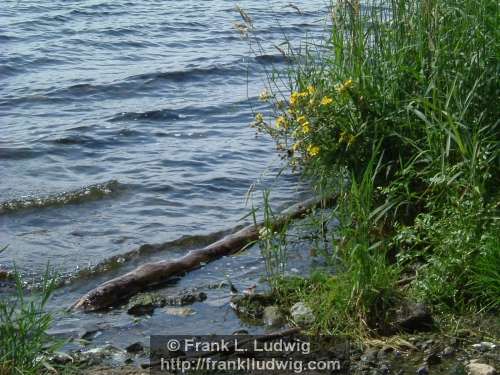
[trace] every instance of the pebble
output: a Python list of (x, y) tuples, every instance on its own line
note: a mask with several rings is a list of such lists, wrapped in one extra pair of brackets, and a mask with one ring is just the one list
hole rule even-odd
[(470, 375), (494, 375), (497, 373), (496, 372), (495, 368), (487, 364), (479, 363), (474, 361), (470, 361), (472, 362), (470, 363), (466, 366)]

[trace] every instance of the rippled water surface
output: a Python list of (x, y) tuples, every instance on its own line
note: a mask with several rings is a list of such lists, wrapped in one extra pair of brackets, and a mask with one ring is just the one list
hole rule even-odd
[[(272, 47), (288, 38), (295, 40), (322, 32), (327, 3), (323, 1), (298, 1), (299, 12), (286, 1), (239, 1), (255, 21), (256, 35), (265, 51), (250, 52), (248, 42), (242, 39), (233, 24), (242, 20), (232, 1), (106, 0), (4, 0), (0, 6), (0, 245), (8, 243), (9, 249), (0, 256), (0, 264), (11, 267), (14, 261), (23, 272), (39, 273), (48, 261), (64, 274), (132, 250), (145, 243), (163, 243), (186, 235), (205, 234), (233, 227), (239, 218), (248, 212), (244, 197), (251, 184), (263, 177), (264, 184), (272, 183), (278, 164), (271, 140), (256, 136), (249, 125), (253, 112), (264, 108), (256, 97), (265, 83), (265, 70), (284, 67), (279, 50)], [(277, 182), (274, 197), (281, 203), (295, 201), (300, 189), (295, 176), (286, 175)]]
[[(269, 138), (257, 137), (249, 126), (254, 112), (268, 109), (256, 99), (266, 81), (266, 71), (285, 68), (285, 61), (274, 45), (289, 39), (298, 43), (305, 36), (319, 37), (323, 32), (328, 0), (296, 0), (300, 12), (286, 1), (241, 0), (238, 4), (254, 18), (254, 48), (257, 39), (263, 48), (252, 51), (233, 25), (242, 21), (233, 1), (107, 0), (3, 0), (0, 5), (0, 245), (10, 245), (0, 256), (0, 268), (16, 266), (25, 274), (40, 275), (48, 260), (62, 275), (76, 275), (54, 293), (50, 308), (57, 313), (91, 288), (144, 262), (181, 256), (188, 250), (219, 238), (222, 231), (233, 228), (250, 209), (245, 203), (245, 194), (254, 183), (258, 190), (272, 184), (275, 205), (285, 206), (308, 193), (297, 177), (286, 172), (276, 181), (275, 176), (282, 165)], [(209, 294), (206, 302), (193, 304), (196, 315), (185, 318), (173, 317), (159, 311), (150, 318), (136, 321), (122, 307), (105, 314), (64, 314), (57, 316), (53, 333), (74, 336), (89, 330), (100, 333), (94, 344), (111, 340), (123, 347), (154, 333), (229, 333), (243, 327), (255, 333), (262, 328), (241, 322), (229, 306), (228, 288), (211, 288), (229, 277), (240, 289), (259, 281), (265, 270), (258, 248), (253, 247), (244, 253), (221, 259), (168, 284), (163, 292), (169, 294), (192, 287)], [(290, 253), (290, 265), (297, 273), (309, 258), (307, 247)], [(74, 272), (98, 265), (98, 273)]]

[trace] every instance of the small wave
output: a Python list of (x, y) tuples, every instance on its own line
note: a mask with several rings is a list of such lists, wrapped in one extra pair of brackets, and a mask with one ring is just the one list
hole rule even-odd
[(93, 143), (97, 142), (95, 141), (97, 140), (89, 136), (81, 135), (71, 135), (73, 136), (69, 136), (55, 139), (49, 142), (62, 145), (80, 145)]
[(91, 185), (90, 185), (77, 190), (41, 197), (25, 197), (18, 199), (11, 200), (0, 203), (0, 215), (7, 214), (29, 209), (38, 209), (62, 206), (72, 204), (77, 204), (97, 200), (116, 193), (122, 189), (122, 185), (115, 180), (111, 180), (104, 183)]
[(262, 54), (264, 55), (259, 55), (255, 57), (256, 62), (267, 63), (283, 63), (287, 62), (291, 59), (290, 58), (281, 54)]
[(144, 112), (124, 112), (116, 115), (107, 121), (110, 122), (125, 121), (136, 121), (145, 120), (152, 121), (175, 120), (182, 118), (179, 114), (172, 110), (163, 109), (161, 110), (155, 110)]
[(146, 73), (129, 77), (130, 80), (143, 80), (147, 81), (164, 80), (175, 82), (184, 82), (201, 76), (204, 77), (210, 75), (224, 75), (241, 72), (243, 68), (237, 65), (229, 64), (227, 65), (218, 65), (206, 67), (197, 67), (189, 69), (163, 72)]
[(40, 155), (40, 153), (30, 148), (26, 147), (0, 147), (0, 160), (4, 159), (11, 160), (18, 160), (29, 159), (34, 158)]
[(0, 41), (2, 42), (6, 42), (13, 41), (19, 39), (19, 38), (14, 36), (2, 34), (0, 34)]

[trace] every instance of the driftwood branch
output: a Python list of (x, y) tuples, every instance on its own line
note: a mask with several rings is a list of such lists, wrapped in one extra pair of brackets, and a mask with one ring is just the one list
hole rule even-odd
[[(145, 264), (123, 275), (103, 283), (83, 296), (69, 308), (76, 310), (82, 310), (88, 312), (100, 310), (113, 306), (150, 287), (164, 283), (170, 278), (198, 268), (207, 263), (224, 256), (230, 255), (242, 250), (251, 242), (257, 240), (262, 223), (255, 225), (250, 225), (203, 248), (189, 251), (185, 256), (172, 260), (166, 260)], [(277, 230), (293, 219), (301, 217), (313, 208), (320, 206), (325, 207), (334, 203), (337, 197), (333, 197), (326, 199), (310, 199), (292, 206), (281, 213), (273, 224), (274, 229)]]

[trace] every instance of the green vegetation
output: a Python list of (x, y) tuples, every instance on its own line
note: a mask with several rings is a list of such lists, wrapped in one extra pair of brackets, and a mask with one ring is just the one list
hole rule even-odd
[(44, 368), (42, 354), (49, 352), (56, 347), (54, 342), (48, 338), (46, 332), (52, 321), (51, 315), (45, 311), (46, 304), (55, 286), (55, 278), (51, 277), (47, 271), (45, 275), (40, 294), (31, 296), (25, 296), (23, 283), (19, 274), (15, 271), (15, 295), (0, 294), (0, 374), (12, 375), (19, 374), (40, 374)]
[[(287, 305), (305, 300), (317, 315), (314, 329), (323, 332), (354, 332), (366, 335), (385, 328), (390, 310), (402, 299), (415, 299), (429, 303), (441, 312), (494, 311), (500, 307), (500, 262), (499, 187), (500, 179), (498, 81), (498, 2), (491, 0), (380, 0), (361, 5), (359, 1), (338, 1), (332, 11), (332, 29), (326, 44), (326, 52), (315, 52), (309, 47), (286, 74), (291, 94), (289, 98), (265, 92), (260, 99), (271, 100), (275, 107), (275, 122), (271, 123), (261, 114), (257, 114), (254, 126), (275, 138), (279, 149), (285, 150), (293, 167), (299, 168), (314, 182), (319, 195), (340, 192), (339, 205), (329, 218), (339, 220), (338, 228), (323, 245), (333, 270), (317, 272), (307, 278), (287, 278), (277, 271), (273, 276), (276, 295)], [(278, 254), (282, 254), (284, 245), (280, 234)]]

